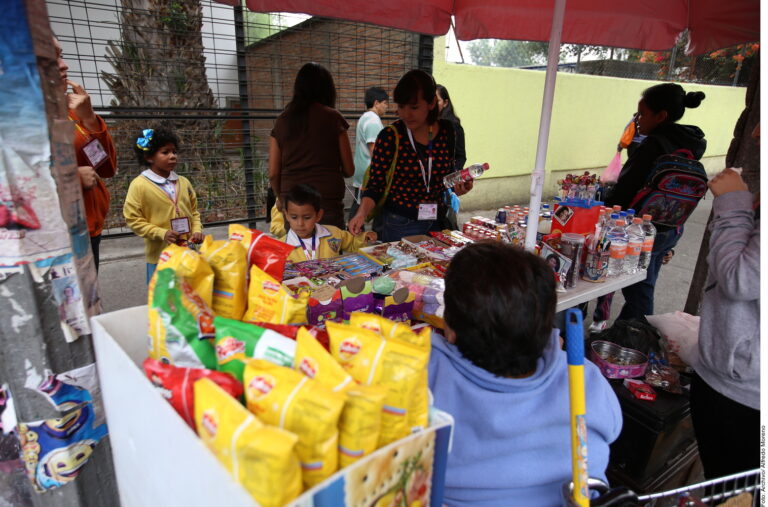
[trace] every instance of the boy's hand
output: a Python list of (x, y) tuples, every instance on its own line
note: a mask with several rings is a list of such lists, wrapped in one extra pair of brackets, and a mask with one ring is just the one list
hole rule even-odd
[(192, 243), (199, 244), (203, 242), (203, 233), (201, 232), (194, 232), (190, 237), (189, 241)]
[(177, 244), (180, 239), (180, 233), (177, 232), (172, 230), (168, 230), (164, 236), (164, 240), (169, 244)]
[(731, 192), (737, 191), (748, 190), (748, 188), (741, 176), (740, 171), (733, 168), (727, 168), (718, 174), (707, 183), (709, 187), (715, 197)]
[(96, 185), (97, 179), (97, 174), (92, 166), (78, 166), (78, 172), (82, 185), (84, 189), (88, 190), (92, 188)]
[(378, 236), (376, 232), (374, 231), (369, 231), (365, 233), (365, 240), (368, 242), (376, 241)]

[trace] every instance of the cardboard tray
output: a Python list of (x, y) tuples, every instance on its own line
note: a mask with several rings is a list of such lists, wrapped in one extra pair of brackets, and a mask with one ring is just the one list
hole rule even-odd
[[(232, 477), (145, 377), (140, 365), (147, 356), (147, 306), (140, 306), (98, 316), (92, 319), (93, 338), (121, 503), (125, 507), (183, 505), (188, 507), (217, 505), (236, 506), (257, 506), (256, 502)], [(389, 495), (405, 469), (411, 471), (407, 485), (425, 496), (421, 504), (441, 505), (452, 424), (451, 416), (438, 410), (432, 410), (430, 427), (384, 447), (353, 465), (341, 470), (324, 482), (306, 492), (289, 505), (296, 506), (317, 506), (370, 505)]]

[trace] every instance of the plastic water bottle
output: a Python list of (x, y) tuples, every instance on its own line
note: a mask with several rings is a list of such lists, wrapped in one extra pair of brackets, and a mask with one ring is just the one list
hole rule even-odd
[(626, 210), (627, 217), (627, 224), (628, 226), (632, 224), (636, 213), (634, 209), (630, 208)]
[(639, 262), (639, 269), (647, 269), (650, 263), (656, 232), (655, 226), (651, 223), (652, 216), (648, 214), (642, 216), (642, 226), (645, 236)]
[(445, 176), (443, 181), (446, 188), (453, 188), (456, 184), (472, 180), (483, 174), (484, 172), (489, 170), (489, 164), (485, 163), (481, 164), (477, 163), (470, 166), (459, 171), (456, 171)]
[(642, 226), (642, 218), (634, 218), (632, 224), (626, 228), (628, 239), (627, 250), (624, 262), (624, 274), (635, 274), (638, 270), (639, 262), (644, 242), (645, 236)]
[(607, 231), (607, 240), (610, 241), (610, 256), (608, 266), (608, 276), (618, 276), (623, 273), (624, 263), (628, 242), (628, 238), (624, 223), (618, 214), (614, 213), (610, 216), (613, 224)]

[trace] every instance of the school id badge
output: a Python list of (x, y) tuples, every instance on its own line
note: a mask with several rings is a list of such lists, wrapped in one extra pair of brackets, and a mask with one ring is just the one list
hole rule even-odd
[(420, 203), (418, 211), (418, 220), (437, 220), (437, 211), (438, 207), (436, 203)]
[(104, 148), (98, 139), (94, 139), (82, 147), (82, 149), (92, 167), (96, 167), (105, 161), (108, 157), (108, 155)]
[(182, 217), (176, 218), (171, 220), (171, 229), (176, 232), (182, 234), (191, 232), (190, 222), (188, 217)]

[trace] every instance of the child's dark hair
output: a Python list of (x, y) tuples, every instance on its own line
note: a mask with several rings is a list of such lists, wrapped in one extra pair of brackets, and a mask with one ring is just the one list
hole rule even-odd
[(454, 256), (445, 276), (445, 322), (456, 333), (456, 346), (463, 356), (474, 364), (500, 377), (511, 377), (533, 372), (552, 333), (556, 304), (555, 284), (552, 269), (542, 258), (511, 246), (493, 242), (481, 242), (466, 247)]
[(697, 108), (705, 97), (704, 92), (690, 92), (686, 93), (680, 84), (670, 83), (664, 83), (650, 87), (643, 91), (642, 98), (648, 108), (657, 113), (661, 111), (667, 111), (667, 121), (675, 122), (682, 118), (686, 108)]
[[(408, 72), (401, 77), (394, 90), (393, 96), (395, 102), (400, 106), (413, 103), (418, 100), (420, 91), (423, 99), (430, 105), (436, 99), (436, 84), (434, 78), (429, 74), (421, 70), (416, 69)], [(439, 114), (439, 109), (435, 101), (434, 107), (428, 112), (427, 119), (427, 124), (432, 124), (436, 122)]]
[[(147, 162), (146, 158), (152, 156), (162, 147), (168, 144), (173, 144), (178, 150), (179, 144), (179, 139), (173, 131), (167, 128), (161, 126), (156, 128), (142, 130), (136, 133), (135, 141), (133, 146), (138, 162), (140, 166), (150, 166)], [(145, 134), (150, 129), (152, 133)]]
[(389, 97), (385, 90), (379, 87), (370, 87), (365, 92), (364, 99), (365, 105), (367, 109), (371, 109), (376, 101), (382, 102), (389, 101)]
[(284, 196), (286, 212), (287, 210), (287, 204), (292, 203), (299, 206), (310, 205), (314, 208), (317, 213), (321, 208), (321, 201), (322, 197), (319, 191), (312, 186), (307, 184), (298, 184), (291, 188), (291, 190)]

